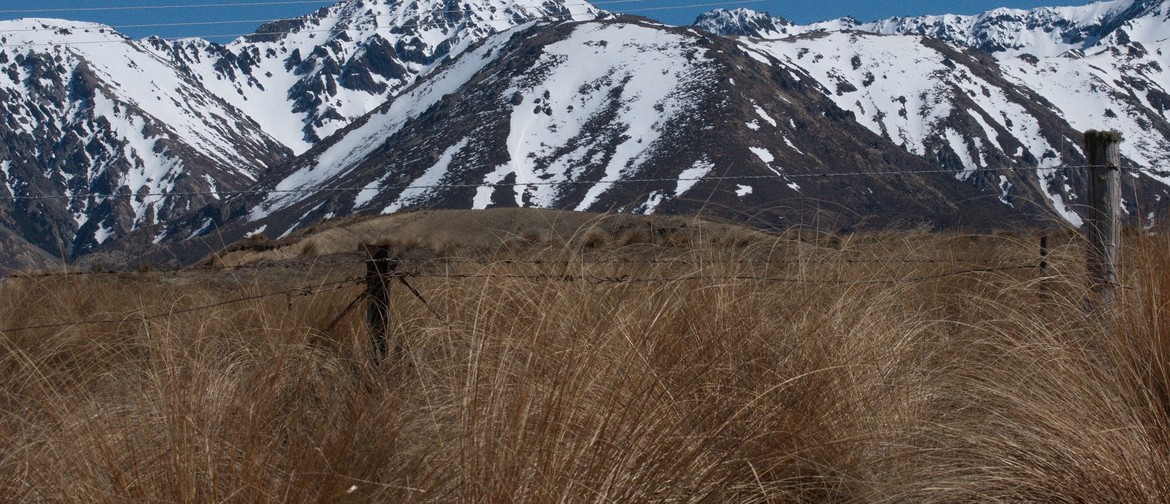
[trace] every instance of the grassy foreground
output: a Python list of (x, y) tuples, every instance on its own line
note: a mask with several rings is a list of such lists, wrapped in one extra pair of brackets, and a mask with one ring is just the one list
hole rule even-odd
[(420, 265), (411, 280), (439, 315), (394, 284), (392, 331), (405, 359), (374, 366), (362, 308), (337, 318), (363, 290), (359, 285), (308, 295), (296, 293), (165, 315), (223, 300), (318, 285), (365, 272), (361, 262), (311, 266), (12, 279), (0, 282), (0, 330), (94, 319), (101, 323), (0, 332), (0, 495), (15, 501), (104, 502), (960, 502), (965, 501), (1166, 502), (1170, 496), (1170, 245), (1166, 238), (1127, 237), (1117, 308), (1085, 312), (1086, 290), (1080, 244), (1069, 240), (1056, 248), (1048, 280), (1026, 266), (1040, 261), (1034, 240), (1010, 237), (892, 233), (861, 237), (797, 237), (704, 240), (583, 242), (534, 252), (508, 247)]

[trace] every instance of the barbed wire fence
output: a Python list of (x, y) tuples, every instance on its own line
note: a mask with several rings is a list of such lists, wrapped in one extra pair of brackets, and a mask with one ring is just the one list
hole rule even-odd
[[(846, 290), (858, 287), (892, 288), (971, 277), (984, 279), (1005, 278), (1021, 279), (1018, 274), (1036, 272), (1023, 278), (1045, 290), (1052, 258), (1045, 238), (1039, 254), (1033, 258), (1014, 253), (997, 258), (926, 257), (702, 258), (586, 258), (546, 259), (538, 258), (480, 259), (453, 257), (428, 260), (407, 260), (392, 246), (366, 246), (364, 252), (318, 260), (221, 265), (130, 271), (62, 271), (19, 274), (6, 278), (54, 282), (66, 278), (118, 277), (136, 281), (170, 275), (193, 274), (192, 278), (201, 278), (201, 274), (254, 270), (258, 272), (316, 271), (347, 275), (337, 280), (319, 281), (190, 306), (127, 315), (94, 317), (7, 327), (0, 326), (0, 336), (40, 330), (62, 330), (102, 324), (151, 321), (277, 298), (287, 298), (290, 311), (294, 300), (351, 289), (360, 289), (322, 330), (328, 333), (355, 311), (364, 307), (364, 323), (377, 362), (403, 357), (402, 348), (388, 348), (393, 326), (391, 295), (392, 284), (401, 284), (411, 298), (449, 329), (456, 329), (413, 280), (456, 282), (471, 280), (621, 286), (644, 284), (698, 283), (703, 285), (748, 286), (755, 284), (800, 284), (839, 287)], [(821, 275), (814, 266), (825, 266), (829, 274)], [(814, 267), (792, 273), (790, 266)], [(365, 275), (355, 274), (364, 265)], [(860, 267), (861, 275), (849, 274)]]
[[(597, 285), (692, 282), (753, 282), (891, 286), (940, 280), (971, 275), (1005, 273), (1034, 270), (1046, 278), (1051, 257), (1046, 236), (1041, 238), (1040, 257), (1037, 262), (1015, 263), (983, 259), (847, 259), (823, 260), (823, 264), (856, 265), (875, 264), (930, 265), (966, 265), (963, 269), (899, 277), (850, 279), (820, 278), (754, 273), (712, 274), (701, 271), (684, 274), (640, 275), (636, 273), (494, 273), (434, 272), (399, 270), (404, 262), (387, 247), (368, 247), (364, 259), (298, 262), (286, 262), (275, 267), (289, 269), (351, 267), (363, 262), (367, 269), (365, 275), (152, 313), (141, 313), (131, 318), (142, 322), (279, 297), (308, 297), (365, 285), (365, 289), (339, 313), (327, 328), (331, 328), (366, 300), (366, 318), (378, 361), (386, 358), (389, 351), (387, 333), (390, 321), (390, 290), (392, 283), (400, 283), (433, 315), (449, 327), (450, 323), (409, 280), (418, 278), (522, 280), (538, 282), (577, 282)], [(1105, 291), (1118, 284), (1116, 269), (1119, 226), (1117, 220), (1120, 195), (1116, 179), (1122, 165), (1117, 153), (1118, 135), (1115, 142), (1094, 146), (1086, 133), (1087, 165), (980, 168), (981, 172), (1051, 172), (1076, 169), (1089, 171), (1090, 219), (1086, 230), (1090, 243), (1088, 267), (1095, 284)], [(286, 189), (260, 188), (231, 191), (179, 191), (135, 193), (137, 198), (165, 198), (179, 196), (239, 197), (315, 193), (361, 193), (366, 191), (504, 188), (579, 185), (601, 185), (732, 181), (856, 177), (892, 177), (931, 174), (956, 175), (955, 169), (912, 169), (891, 172), (865, 171), (706, 176), (676, 178), (638, 177), (610, 180), (519, 181), (508, 183), (421, 184), (350, 187), (340, 186)], [(13, 275), (1, 278), (51, 279), (69, 277), (176, 274), (204, 269), (218, 271), (271, 267), (262, 265), (238, 265), (131, 272), (125, 271), (53, 272)], [(0, 327), (0, 334), (123, 322), (128, 319), (101, 317), (13, 327)], [(130, 24), (121, 28), (204, 26), (266, 22), (256, 19), (232, 21)], [(696, 261), (674, 260), (635, 261), (616, 259), (601, 259), (577, 264), (644, 265), (695, 265)], [(35, 202), (40, 200), (90, 198), (93, 194), (22, 195), (0, 195), (0, 201)], [(515, 266), (557, 265), (553, 260), (508, 260), (497, 263)], [(630, 12), (662, 10), (673, 8), (723, 6), (730, 2), (712, 2), (685, 6), (626, 9)], [(62, 44), (0, 43), (0, 48), (99, 43), (110, 41), (78, 41)], [(240, 2), (225, 5), (273, 5), (314, 3), (302, 1)], [(136, 7), (142, 9), (159, 9), (209, 7), (213, 4), (167, 5)], [(292, 30), (267, 30), (230, 36), (288, 35)], [(571, 14), (546, 14), (546, 21), (571, 19)], [(71, 10), (126, 10), (134, 7), (80, 8)], [(421, 22), (396, 28), (423, 28), (431, 24)], [(794, 261), (768, 261), (767, 266), (798, 262)], [(25, 11), (1, 9), (0, 14), (25, 13)], [(724, 261), (729, 264), (747, 264), (743, 259)], [(498, 20), (489, 18), (475, 20), (488, 23)], [(401, 348), (395, 348), (395, 355), (401, 359)], [(49, 12), (55, 9), (42, 9), (30, 12)], [(14, 32), (38, 32), (35, 28)], [(746, 4), (763, 0), (740, 0)], [(309, 33), (330, 30), (303, 30)]]
[[(577, 262), (539, 259), (510, 259), (501, 261), (454, 259), (454, 263), (481, 266), (503, 266), (505, 271), (427, 271), (430, 262), (407, 262), (388, 246), (369, 246), (364, 257), (284, 263), (266, 263), (141, 271), (47, 272), (9, 276), (14, 279), (57, 280), (63, 277), (85, 278), (111, 276), (137, 279), (184, 273), (257, 269), (334, 271), (346, 268), (352, 273), (360, 264), (366, 267), (366, 275), (352, 275), (338, 280), (317, 282), (192, 306), (116, 317), (103, 316), (0, 328), (0, 334), (13, 334), (38, 330), (61, 330), (103, 324), (149, 321), (275, 298), (288, 298), (291, 310), (293, 298), (310, 297), (364, 286), (324, 329), (327, 333), (356, 309), (365, 304), (365, 325), (372, 341), (375, 360), (381, 362), (389, 356), (388, 334), (392, 327), (390, 290), (393, 283), (400, 283), (432, 315), (450, 329), (455, 328), (411, 281), (418, 279), (436, 279), (442, 281), (464, 281), (468, 280), (579, 283), (593, 285), (626, 285), (679, 282), (816, 284), (846, 287), (863, 286), (892, 287), (973, 275), (1006, 274), (1031, 270), (1038, 271), (1040, 263), (989, 259), (931, 259), (925, 258), (883, 259), (873, 258), (805, 261), (791, 260), (714, 259), (708, 260), (668, 259), (584, 259)], [(966, 266), (959, 269), (919, 275), (893, 275), (883, 278), (820, 278), (813, 276), (770, 274), (759, 269), (795, 264), (815, 264), (854, 267), (867, 265)], [(515, 272), (517, 267), (543, 268), (594, 265), (619, 269), (605, 272)], [(747, 272), (719, 273), (696, 267), (722, 263), (736, 268), (755, 267)], [(688, 266), (690, 271), (678, 273), (646, 270), (650, 266)], [(403, 349), (395, 347), (393, 355), (400, 359)]]
[[(339, 271), (365, 264), (366, 275), (243, 296), (201, 305), (131, 316), (131, 320), (146, 321), (278, 297), (297, 297), (310, 297), (353, 287), (366, 286), (328, 326), (328, 331), (365, 301), (367, 322), (379, 361), (388, 354), (386, 331), (390, 323), (390, 285), (399, 282), (439, 320), (450, 326), (445, 318), (409, 280), (415, 279), (468, 280), (474, 279), (601, 284), (637, 284), (691, 282), (744, 282), (852, 286), (869, 285), (889, 287), (976, 275), (1037, 271), (1040, 277), (1047, 277), (1051, 258), (1047, 237), (1041, 237), (1041, 249), (1037, 260), (1012, 259), (904, 257), (900, 258), (874, 257), (767, 258), (763, 260), (739, 258), (613, 258), (535, 259), (511, 258), (486, 262), (464, 257), (447, 257), (428, 262), (407, 263), (387, 247), (368, 246), (364, 256), (277, 262), (261, 262), (231, 265), (209, 265), (128, 271), (49, 271), (11, 275), (4, 277), (37, 280), (110, 276), (131, 278), (196, 273), (259, 270), (309, 271), (314, 270)], [(949, 271), (876, 278), (827, 278), (759, 272), (759, 268), (770, 268), (790, 265), (823, 265), (857, 267), (872, 265), (949, 266)], [(436, 261), (443, 264), (494, 265), (525, 267), (607, 266), (620, 271), (594, 272), (497, 272), (427, 271)], [(0, 333), (16, 333), (35, 330), (66, 328), (107, 323), (125, 322), (127, 318), (96, 317), (85, 319), (0, 328)], [(713, 264), (756, 267), (754, 271), (725, 274), (713, 273), (697, 267)], [(689, 266), (693, 270), (679, 274), (645, 274), (646, 266)], [(414, 269), (398, 269), (404, 265)]]
[[(629, 273), (612, 274), (574, 273), (427, 273), (422, 270), (400, 271), (401, 260), (388, 247), (368, 246), (363, 261), (367, 268), (366, 275), (327, 283), (240, 297), (203, 305), (135, 316), (145, 321), (280, 296), (311, 296), (365, 284), (366, 289), (345, 308), (330, 325), (334, 325), (366, 299), (367, 303), (367, 321), (375, 346), (376, 359), (383, 360), (388, 353), (386, 332), (390, 321), (390, 284), (400, 283), (436, 317), (446, 323), (445, 319), (407, 279), (414, 278), (439, 277), (446, 280), (487, 279), (519, 279), (543, 282), (583, 282), (593, 284), (627, 284), (660, 282), (737, 281), (786, 283), (829, 283), (843, 285), (894, 285), (931, 281), (976, 274), (1004, 273), (1023, 270), (1036, 270), (1046, 277), (1050, 260), (1047, 237), (1041, 239), (1040, 259), (1035, 262), (1007, 264), (975, 259), (969, 261), (916, 258), (890, 259), (837, 259), (838, 264), (969, 264), (967, 268), (944, 272), (894, 278), (838, 279), (752, 273), (748, 274), (713, 275), (701, 272), (678, 275), (639, 276)], [(1108, 297), (1117, 282), (1116, 267), (1119, 237), (1120, 193), (1118, 178), (1122, 166), (1119, 155), (1120, 133), (1086, 132), (1086, 147), (1089, 164), (1079, 166), (1019, 167), (990, 168), (984, 171), (1027, 171), (1039, 174), (1044, 171), (1083, 169), (1088, 173), (1089, 215), (1085, 233), (1092, 245), (1087, 251), (1089, 272), (1097, 288)], [(216, 197), (302, 193), (385, 191), (389, 189), (416, 190), (465, 188), (555, 186), (578, 184), (626, 184), (635, 183), (810, 178), (867, 176), (886, 177), (932, 173), (957, 174), (953, 169), (917, 169), (901, 171), (865, 171), (688, 177), (684, 178), (628, 178), (605, 181), (519, 181), (508, 183), (484, 183), (295, 188), (291, 189), (255, 189), (215, 193)], [(0, 329), (0, 334), (116, 322), (125, 319), (95, 318)], [(136, 273), (121, 271), (93, 272), (60, 271), (21, 275), (26, 278), (52, 278), (64, 276), (131, 275)], [(293, 269), (343, 266), (348, 261), (338, 260), (329, 265), (315, 261), (286, 263), (281, 267)], [(23, 195), (9, 194), (0, 200), (31, 201), (55, 198), (73, 198), (77, 195)], [(162, 197), (211, 193), (177, 191), (136, 195), (140, 197)], [(556, 262), (543, 260), (509, 260), (510, 265), (548, 265)], [(638, 262), (603, 258), (592, 263), (634, 265)], [(175, 268), (170, 270), (145, 272), (151, 274), (188, 272), (200, 268)], [(641, 264), (688, 264), (677, 260), (653, 260)], [(248, 264), (224, 267), (204, 266), (209, 269), (228, 270), (252, 267)], [(401, 349), (394, 350), (400, 357)]]

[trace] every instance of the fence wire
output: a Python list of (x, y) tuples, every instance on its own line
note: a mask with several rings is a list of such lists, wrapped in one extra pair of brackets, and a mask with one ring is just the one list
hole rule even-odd
[(308, 297), (323, 293), (336, 291), (364, 283), (366, 279), (354, 277), (339, 281), (326, 283), (314, 286), (306, 286), (262, 294), (240, 297), (213, 303), (152, 314), (116, 318), (88, 319), (63, 322), (42, 324), (0, 329), (0, 333), (11, 333), (42, 329), (52, 329), (110, 323), (121, 323), (129, 320), (140, 321), (146, 321), (174, 316), (189, 313), (204, 311), (216, 308), (250, 301), (254, 301), (283, 296), (291, 298), (295, 296)]
[[(1002, 265), (1009, 260), (1001, 259), (926, 258), (796, 258), (752, 260), (711, 258), (697, 259), (644, 259), (610, 258), (560, 260), (554, 259), (520, 259), (482, 260), (454, 257), (440, 257), (432, 260), (405, 264), (417, 271), (427, 267), (456, 265), (467, 266), (557, 266), (561, 267), (602, 265), (621, 266), (680, 266), (735, 265), (755, 267), (834, 265), (976, 265), (993, 266)], [(332, 269), (365, 265), (369, 259), (363, 258), (336, 258), (324, 260), (273, 262), (261, 261), (231, 265), (216, 265), (126, 270), (70, 270), (30, 272), (23, 272), (0, 276), (0, 280), (11, 279), (47, 279), (69, 277), (147, 277), (173, 275), (256, 270), (292, 270), (309, 271), (321, 269)]]
[[(847, 286), (854, 285), (900, 285), (925, 282), (969, 275), (999, 273), (1027, 270), (1039, 270), (1037, 262), (1030, 264), (1013, 264), (965, 269), (926, 275), (865, 279), (809, 278), (760, 274), (720, 274), (704, 271), (675, 275), (592, 274), (514, 273), (476, 272), (471, 273), (410, 271), (402, 271), (390, 275), (406, 286), (437, 318), (450, 325), (427, 301), (421, 291), (409, 283), (408, 279), (467, 280), (520, 280), (538, 282), (586, 283), (596, 285), (694, 282), (703, 281), (718, 283), (744, 282), (810, 284)], [(0, 333), (14, 333), (34, 330), (55, 329), (110, 323), (121, 323), (132, 320), (141, 322), (184, 314), (204, 311), (226, 306), (278, 297), (296, 297), (308, 297), (361, 285), (368, 281), (367, 277), (353, 276), (345, 279), (235, 298), (202, 305), (148, 314), (75, 320), (2, 328)], [(313, 267), (367, 264), (367, 259), (323, 262), (247, 265), (222, 268), (216, 267), (186, 268), (158, 271), (55, 272), (47, 273), (15, 275), (7, 278), (43, 279), (66, 276), (83, 278), (97, 276), (131, 276), (228, 271), (245, 267), (295, 269), (306, 265)], [(908, 259), (904, 260), (874, 260), (862, 262), (842, 262), (848, 264), (969, 264), (973, 261)], [(644, 261), (600, 260), (590, 264), (647, 265), (654, 264), (701, 265), (702, 261), (674, 261), (654, 260)], [(564, 265), (577, 263), (540, 260), (483, 262), (482, 265)], [(759, 266), (793, 264), (789, 262), (727, 260), (719, 262)], [(330, 326), (334, 325), (364, 298), (364, 293), (350, 303)]]

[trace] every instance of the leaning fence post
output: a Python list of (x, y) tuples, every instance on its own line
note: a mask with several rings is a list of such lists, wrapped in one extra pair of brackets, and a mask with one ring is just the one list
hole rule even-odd
[(371, 246), (366, 248), (368, 257), (366, 279), (368, 305), (367, 306), (367, 323), (370, 329), (375, 351), (375, 361), (380, 362), (385, 359), (387, 351), (387, 333), (390, 320), (389, 279), (398, 265), (397, 261), (391, 257), (389, 247), (379, 246)]
[(1120, 145), (1122, 138), (1121, 132), (1089, 130), (1084, 133), (1085, 150), (1089, 166), (1086, 191), (1088, 208), (1085, 231), (1090, 247), (1087, 253), (1087, 267), (1095, 290), (1108, 292), (1117, 282), (1116, 269), (1120, 239)]

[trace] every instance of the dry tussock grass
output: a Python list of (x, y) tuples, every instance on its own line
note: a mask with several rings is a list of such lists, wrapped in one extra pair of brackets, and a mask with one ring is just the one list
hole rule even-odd
[[(468, 501), (475, 502), (645, 502), (1164, 501), (1170, 498), (1170, 252), (1165, 239), (1131, 238), (1118, 309), (1084, 314), (1083, 261), (1074, 242), (1056, 247), (1051, 279), (1041, 280), (1034, 269), (994, 270), (999, 266), (1038, 262), (1031, 238), (891, 233), (851, 237), (803, 234), (799, 238), (691, 237), (682, 244), (632, 235), (603, 244), (584, 233), (574, 247), (548, 248), (539, 236), (520, 236), (472, 261), (449, 260), (420, 266), (423, 276), (411, 279), (443, 319), (395, 284), (392, 333), (405, 348), (405, 360), (374, 365), (360, 310), (333, 321), (362, 290), (358, 286), (313, 296), (279, 296), (168, 316), (143, 317), (286, 288), (289, 273), (207, 273), (12, 279), (1, 284), (3, 328), (98, 319), (103, 323), (0, 332), (0, 494), (17, 501), (106, 502)], [(614, 257), (658, 260), (631, 264), (596, 261)], [(295, 281), (323, 282), (327, 272), (311, 272)], [(330, 280), (363, 271), (357, 262), (351, 271), (329, 271)], [(626, 275), (630, 282), (601, 281)]]

